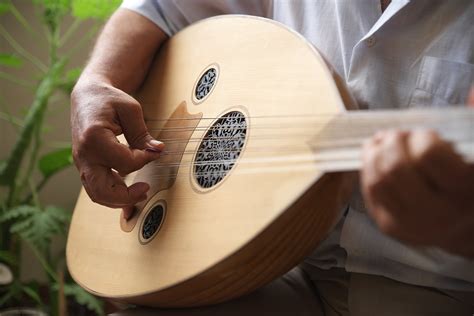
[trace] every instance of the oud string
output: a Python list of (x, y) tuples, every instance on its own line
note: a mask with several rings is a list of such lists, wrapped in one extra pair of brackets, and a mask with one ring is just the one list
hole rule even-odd
[[(350, 121), (344, 122), (339, 120), (331, 121), (326, 121), (319, 123), (309, 122), (304, 124), (300, 122), (293, 122), (287, 125), (280, 123), (272, 125), (266, 125), (254, 123), (250, 124), (251, 129), (262, 130), (266, 129), (269, 130), (276, 129), (280, 130), (285, 129), (315, 129), (329, 126), (330, 128), (347, 130), (349, 128), (354, 128), (352, 132), (371, 130), (375, 127), (383, 128), (398, 127), (402, 128), (407, 127), (411, 128), (419, 126), (424, 127), (430, 127), (441, 128), (448, 120), (436, 119), (429, 121), (427, 120), (421, 124), (417, 121), (412, 121), (405, 119), (395, 120), (391, 120), (375, 122), (372, 120), (366, 122), (356, 121), (358, 122)], [(213, 126), (204, 126), (170, 127), (148, 128), (148, 131), (157, 133), (158, 132), (178, 132), (211, 131), (225, 129), (230, 131), (243, 129), (249, 127), (245, 121), (232, 124), (217, 124)], [(456, 124), (465, 124), (469, 125), (474, 124), (474, 115), (472, 118), (468, 117), (461, 117), (455, 120)]]
[[(360, 148), (350, 149), (352, 150), (337, 151), (322, 153), (314, 153), (274, 157), (247, 158), (225, 159), (221, 160), (196, 162), (190, 161), (160, 165), (158, 161), (152, 165), (147, 167), (150, 174), (146, 174), (148, 179), (174, 179), (192, 174), (197, 177), (202, 176), (207, 176), (211, 177), (220, 176), (225, 177), (229, 172), (240, 174), (271, 173), (280, 172), (312, 170), (319, 169), (322, 171), (330, 171), (351, 170), (360, 165)], [(196, 171), (196, 166), (207, 166), (212, 169), (208, 171)], [(462, 144), (468, 146), (472, 149), (471, 155), (474, 153), (474, 142)], [(190, 167), (183, 170), (177, 167), (183, 166)], [(226, 166), (228, 170), (222, 170), (222, 166)], [(268, 167), (270, 161), (272, 165)], [(251, 166), (259, 164), (261, 166)], [(150, 167), (152, 168), (150, 173)]]
[[(474, 129), (474, 112), (458, 108), (429, 113), (424, 111), (369, 111), (354, 111), (350, 115), (329, 113), (281, 116), (277, 115), (238, 117), (217, 117), (149, 119), (145, 121), (152, 124), (175, 122), (201, 122), (205, 120), (218, 120), (211, 126), (150, 127), (149, 131), (158, 135), (158, 140), (163, 141), (170, 149), (162, 152), (162, 157), (178, 156), (175, 162), (157, 160), (148, 178), (157, 180), (187, 177), (192, 174), (196, 177), (224, 177), (229, 173), (236, 174), (269, 173), (313, 170), (318, 168), (339, 170), (347, 166), (352, 168), (360, 163), (360, 147), (366, 138), (378, 130), (389, 127), (416, 128), (420, 125), (420, 119), (424, 119), (421, 125), (425, 128), (438, 129), (456, 139), (473, 142), (470, 146), (474, 146), (473, 136), (465, 131), (470, 128)], [(167, 137), (159, 138), (160, 133), (166, 132), (178, 134), (184, 132), (210, 132), (212, 131), (237, 132), (235, 136), (208, 137), (203, 133), (200, 137)], [(284, 140), (290, 138), (297, 140), (308, 136), (308, 132), (303, 133), (297, 129), (306, 129), (310, 126), (313, 130), (324, 127), (323, 133), (315, 134), (312, 139), (300, 144), (288, 145), (274, 144), (271, 140)], [(237, 149), (231, 148), (229, 142), (249, 142), (253, 145)], [(312, 151), (313, 153), (281, 156), (269, 155), (272, 151), (277, 154), (296, 153), (304, 147), (304, 152)], [(205, 143), (212, 150), (200, 149), (194, 144), (195, 148), (187, 149), (195, 143)], [(186, 159), (190, 155), (213, 159), (195, 161)], [(250, 159), (246, 153), (262, 153), (266, 155)], [(232, 154), (237, 157), (230, 159), (218, 159), (218, 157), (225, 157)], [(218, 124), (220, 119), (228, 119), (231, 123)], [(265, 145), (256, 146), (255, 141), (266, 141)], [(199, 170), (203, 165), (212, 170), (208, 171)], [(300, 118), (299, 122), (285, 122), (296, 118)], [(267, 165), (270, 163), (279, 165), (276, 167)], [(444, 124), (447, 122), (455, 121), (455, 124)], [(183, 170), (178, 167), (190, 167)], [(260, 119), (267, 119), (263, 124)], [(278, 121), (276, 124), (268, 120)], [(221, 170), (224, 166), (228, 170)], [(178, 150), (172, 148), (178, 146)]]
[[(377, 119), (384, 117), (391, 119), (395, 117), (443, 117), (447, 114), (452, 115), (463, 115), (473, 111), (464, 104), (452, 104), (452, 105), (435, 108), (435, 111), (432, 106), (430, 109), (422, 108), (398, 109), (394, 109), (390, 107), (384, 107), (380, 105), (378, 109), (362, 110), (348, 111), (341, 113), (330, 112), (326, 113), (287, 114), (263, 115), (255, 115), (245, 116), (245, 118), (256, 119), (292, 119), (296, 118), (311, 119), (317, 119), (321, 118), (325, 120), (328, 118), (335, 118), (351, 120), (352, 119)], [(157, 122), (180, 121), (190, 121), (213, 120), (217, 120), (224, 117), (220, 116), (218, 117), (181, 117), (159, 118), (155, 119), (151, 118), (145, 118), (145, 122)], [(142, 105), (148, 105), (157, 106), (157, 104), (146, 103), (142, 103)]]
[[(254, 140), (263, 140), (267, 141), (270, 140), (289, 139), (287, 138), (298, 140), (312, 134), (302, 134), (286, 133), (282, 132), (277, 134), (267, 135), (254, 135), (254, 133), (246, 133), (245, 136), (235, 136), (215, 138), (211, 136), (210, 138), (206, 139), (204, 134), (202, 137), (193, 137), (187, 138), (183, 137), (179, 138), (156, 138), (166, 144), (183, 144), (201, 142), (205, 141), (211, 144), (219, 144), (223, 141), (236, 141), (249, 139)], [(315, 134), (313, 138), (318, 143), (322, 142), (322, 143), (326, 144), (330, 142), (336, 142), (344, 138), (343, 141), (347, 139), (354, 139), (346, 135), (352, 136), (357, 135), (357, 136), (367, 138), (371, 136), (376, 132), (384, 129), (380, 128), (381, 129), (366, 129), (364, 133), (355, 133), (346, 129), (345, 131), (338, 131), (326, 130)], [(457, 126), (444, 127), (438, 129), (441, 134), (446, 134), (446, 137), (456, 137), (456, 139), (464, 135), (468, 135), (469, 138), (469, 132), (474, 135), (474, 121), (471, 127), (464, 128), (461, 124)]]

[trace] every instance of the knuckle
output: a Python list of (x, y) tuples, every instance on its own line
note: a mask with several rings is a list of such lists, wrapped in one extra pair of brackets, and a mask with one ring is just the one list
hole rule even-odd
[(419, 135), (419, 137), (425, 138), (428, 141), (435, 141), (439, 140), (439, 138), (438, 134), (435, 130), (431, 130), (427, 129), (428, 130), (418, 130), (413, 133), (415, 133)]
[(366, 143), (363, 148), (362, 155), (362, 159), (364, 166), (374, 166), (380, 159), (381, 152), (377, 146), (369, 143)]
[(129, 106), (131, 111), (132, 111), (136, 114), (142, 114), (142, 109), (141, 104), (134, 100), (128, 102), (128, 106)]
[(135, 135), (130, 136), (130, 135), (127, 136), (127, 140), (131, 147), (141, 147), (141, 145), (147, 142), (150, 137), (148, 132), (145, 129), (144, 131)]
[(415, 159), (420, 159), (428, 157), (439, 150), (441, 142), (439, 136), (435, 131), (429, 130), (415, 130), (410, 136), (411, 153)]
[(445, 149), (443, 145), (440, 143), (428, 143), (424, 146), (422, 146), (415, 152), (414, 156), (414, 160), (417, 165), (423, 165), (431, 161), (441, 153)]
[(128, 115), (132, 115), (134, 116), (143, 114), (142, 113), (142, 108), (139, 102), (134, 99), (130, 96), (124, 93), (112, 103), (112, 105), (116, 110), (117, 112), (125, 114), (126, 112)]
[(89, 146), (93, 144), (103, 132), (106, 127), (103, 123), (95, 122), (86, 127), (82, 132), (77, 135), (75, 143), (77, 152), (80, 153), (85, 150), (89, 148)]
[(408, 134), (407, 135), (407, 131), (401, 130), (395, 130), (392, 135), (393, 141), (396, 145), (401, 146), (403, 146), (406, 138)]

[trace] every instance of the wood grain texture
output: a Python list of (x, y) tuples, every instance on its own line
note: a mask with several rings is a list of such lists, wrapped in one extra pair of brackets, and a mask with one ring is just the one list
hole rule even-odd
[[(149, 130), (156, 137), (159, 130), (180, 104), (187, 103), (189, 113), (202, 113), (202, 117), (191, 138), (200, 140), (217, 117), (236, 109), (245, 114), (248, 126), (245, 147), (235, 165), (220, 185), (213, 190), (203, 190), (196, 186), (192, 173), (193, 155), (184, 155), (173, 186), (149, 195), (143, 210), (149, 209), (157, 200), (165, 200), (168, 207), (166, 220), (157, 236), (145, 246), (139, 242), (139, 224), (126, 233), (119, 227), (120, 212), (93, 203), (84, 192), (80, 194), (74, 214), (67, 245), (67, 260), (71, 274), (79, 284), (94, 294), (130, 303), (166, 307), (184, 307), (214, 304), (248, 293), (287, 271), (308, 255), (328, 233), (340, 215), (340, 209), (351, 188), (350, 176), (343, 174), (324, 174), (314, 165), (302, 171), (285, 162), (271, 162), (275, 168), (288, 171), (271, 173), (241, 173), (248, 166), (243, 162), (249, 159), (266, 159), (287, 153), (312, 154), (310, 142), (334, 115), (345, 110), (339, 91), (344, 85), (334, 83), (331, 72), (315, 49), (299, 35), (274, 21), (246, 16), (228, 16), (209, 19), (191, 26), (170, 39), (160, 51), (146, 81), (137, 96), (142, 105)], [(202, 103), (192, 104), (193, 88), (200, 74), (211, 64), (217, 64), (220, 72), (215, 88)], [(148, 166), (147, 172), (139, 171), (130, 177), (129, 182), (139, 178), (158, 186), (155, 180), (157, 172)], [(319, 124), (307, 125), (297, 118), (321, 116)], [(186, 152), (195, 152), (200, 144), (196, 141), (187, 143)], [(136, 216), (137, 223), (142, 223), (145, 211)]]

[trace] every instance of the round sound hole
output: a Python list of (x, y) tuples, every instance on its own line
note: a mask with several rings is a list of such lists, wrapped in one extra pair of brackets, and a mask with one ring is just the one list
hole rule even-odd
[(165, 210), (163, 205), (157, 204), (150, 210), (145, 219), (142, 226), (142, 237), (145, 242), (149, 241), (153, 237), (154, 237), (160, 228), (164, 220), (165, 214)]
[(216, 82), (217, 76), (217, 69), (215, 68), (209, 68), (200, 78), (196, 86), (195, 91), (195, 96), (198, 101), (202, 100), (203, 99), (208, 96), (208, 95), (212, 90)]
[(197, 152), (194, 163), (194, 176), (197, 183), (203, 188), (207, 189), (219, 184), (233, 167), (238, 158), (245, 143), (247, 128), (246, 118), (243, 113), (236, 111), (232, 111), (222, 116), (209, 128), (202, 141)]

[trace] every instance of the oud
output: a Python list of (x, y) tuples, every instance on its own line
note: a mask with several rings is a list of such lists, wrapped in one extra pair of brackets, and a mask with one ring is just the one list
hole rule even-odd
[(288, 271), (310, 253), (329, 232), (337, 221), (352, 189), (352, 175), (344, 171), (359, 169), (361, 144), (378, 130), (390, 127), (405, 128), (435, 128), (467, 158), (474, 157), (474, 111), (463, 108), (367, 112), (346, 110), (354, 106), (344, 86), (313, 47), (303, 37), (274, 21), (249, 16), (226, 16), (208, 19), (188, 27), (167, 41), (158, 53), (146, 80), (136, 96), (142, 105), (147, 126), (153, 137), (164, 142), (166, 147), (160, 158), (126, 177), (127, 183), (146, 182), (151, 186), (146, 200), (137, 205), (138, 210), (131, 219), (125, 220), (119, 211), (93, 203), (82, 189), (74, 212), (67, 245), (67, 263), (72, 276), (80, 285), (93, 294), (115, 300), (143, 305), (167, 307), (186, 307), (219, 303), (248, 293)]

